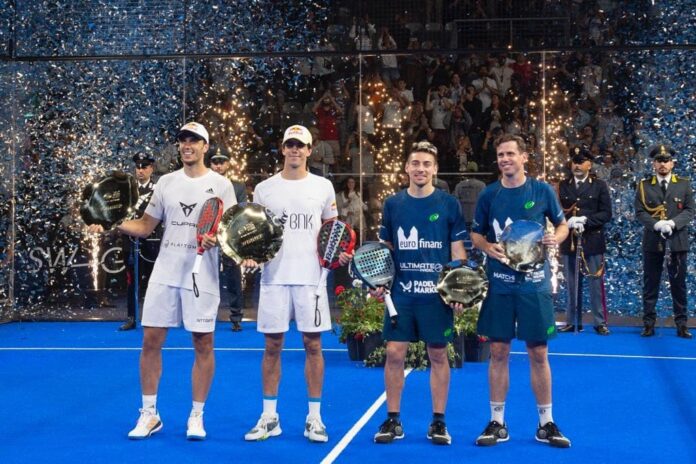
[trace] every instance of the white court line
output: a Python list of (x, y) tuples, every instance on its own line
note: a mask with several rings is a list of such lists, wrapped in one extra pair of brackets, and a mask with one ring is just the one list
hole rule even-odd
[[(348, 445), (357, 434), (371, 418), (386, 400), (386, 392), (384, 391), (363, 415), (341, 439), (320, 463), (323, 464), (331, 464), (337, 459), (340, 454)], [(404, 371), (404, 378), (408, 376), (413, 370), (409, 368)]]
[[(140, 351), (142, 347), (0, 347), (0, 351)], [(214, 348), (214, 351), (264, 351), (264, 348)], [(193, 351), (193, 347), (163, 347), (162, 351)], [(327, 352), (347, 352), (347, 349), (327, 348), (323, 348), (322, 351)], [(304, 348), (283, 348), (283, 351), (295, 352), (304, 351)]]
[[(634, 355), (606, 354), (582, 353), (550, 353), (547, 355), (552, 356), (581, 357), (608, 358), (627, 359), (645, 359), (668, 360), (679, 360), (696, 361), (696, 357), (666, 356), (656, 356)], [(520, 355), (527, 355), (527, 352), (511, 352), (511, 354)]]
[[(608, 354), (588, 353), (556, 353), (550, 352), (549, 356), (581, 357), (594, 358), (640, 359), (671, 360), (675, 360), (696, 361), (696, 357), (674, 356), (657, 356), (635, 355)], [(0, 347), (0, 351), (140, 351), (141, 347)], [(230, 348), (221, 347), (213, 349), (216, 351), (228, 351), (232, 352), (237, 351), (242, 352), (247, 351), (251, 351), (255, 352), (264, 351), (264, 348)], [(192, 351), (193, 347), (163, 347), (163, 351)], [(322, 348), (326, 352), (346, 352), (348, 349), (334, 348)], [(305, 348), (284, 348), (283, 351), (294, 352), (302, 352)], [(520, 352), (512, 351), (511, 354), (518, 355), (527, 355), (527, 352)]]

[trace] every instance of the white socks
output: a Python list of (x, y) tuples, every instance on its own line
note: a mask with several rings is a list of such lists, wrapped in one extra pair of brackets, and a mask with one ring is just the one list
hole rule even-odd
[(540, 426), (544, 426), (549, 422), (553, 422), (552, 413), (552, 404), (545, 405), (537, 405)]
[(504, 426), (504, 420), (505, 402), (494, 402), (490, 402), (491, 417), (491, 421), (495, 421)]
[(156, 411), (156, 406), (157, 396), (156, 394), (154, 395), (142, 395), (142, 405), (143, 409), (150, 409)]
[(267, 415), (275, 415), (277, 408), (277, 396), (267, 396), (263, 395), (263, 413)]

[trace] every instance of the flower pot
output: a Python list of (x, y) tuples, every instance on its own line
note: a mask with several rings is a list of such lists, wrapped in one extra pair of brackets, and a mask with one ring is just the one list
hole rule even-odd
[(490, 342), (486, 340), (480, 340), (478, 336), (466, 336), (463, 334), (459, 334), (454, 338), (453, 342), (457, 356), (455, 367), (462, 367), (463, 362), (484, 362), (488, 360), (490, 355)]
[[(381, 332), (375, 332), (377, 333), (372, 333), (366, 336), (363, 341), (364, 343), (364, 358), (362, 359), (367, 359), (373, 351), (382, 346), (384, 343)], [(378, 363), (374, 364), (374, 366), (384, 366), (384, 358), (382, 361)]]
[(358, 361), (364, 359), (364, 344), (363, 340), (357, 340), (352, 336), (348, 336), (346, 342), (348, 351), (349, 359), (352, 361)]
[(360, 361), (364, 360), (378, 347), (383, 344), (382, 337), (380, 332), (368, 334), (361, 339), (357, 339), (352, 335), (347, 337), (347, 346), (349, 358), (352, 361)]

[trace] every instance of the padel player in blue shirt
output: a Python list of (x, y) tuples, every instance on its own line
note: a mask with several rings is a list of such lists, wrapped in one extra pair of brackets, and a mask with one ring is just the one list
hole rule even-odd
[(392, 289), (394, 304), (398, 312), (398, 322), (394, 327), (386, 314), (382, 337), (387, 341), (385, 374), (388, 416), (374, 437), (375, 443), (388, 443), (404, 437), (400, 416), (400, 405), (404, 382), (404, 363), (409, 341), (420, 341), (426, 342), (431, 366), (431, 387), (433, 418), (426, 436), (434, 443), (449, 445), (452, 441), (445, 424), (445, 412), (450, 380), (450, 371), (446, 346), (453, 336), (453, 309), (443, 303), (436, 290), (437, 279), (444, 265), (453, 259), (466, 259), (463, 242), (467, 234), (457, 198), (433, 187), (433, 177), (437, 172), (437, 148), (429, 142), (420, 142), (413, 145), (404, 168), (409, 177), (409, 187), (385, 200), (380, 237), (394, 252), (396, 274)]
[(506, 225), (518, 220), (534, 221), (544, 226), (548, 218), (555, 227), (555, 233), (545, 233), (542, 243), (547, 246), (556, 246), (568, 236), (568, 228), (555, 192), (548, 184), (526, 177), (523, 166), (528, 160), (524, 139), (507, 133), (495, 141), (498, 166), (502, 174), (499, 180), (486, 187), (478, 199), (471, 236), (474, 246), (486, 253), (489, 292), (483, 303), (478, 323), (478, 333), (491, 338), (491, 355), (489, 363), (489, 385), (491, 420), (476, 441), (477, 445), (486, 446), (509, 440), (508, 428), (504, 420), (505, 401), (509, 386), (509, 359), (511, 339), (515, 337), (525, 341), (530, 363), (531, 384), (536, 399), (539, 416), (536, 439), (552, 446), (565, 448), (570, 446), (570, 440), (563, 435), (553, 421), (552, 414), (551, 372), (548, 360), (547, 340), (556, 335), (551, 293), (549, 265), (545, 263), (544, 269), (528, 273), (518, 272), (502, 263), (507, 258), (498, 239)]

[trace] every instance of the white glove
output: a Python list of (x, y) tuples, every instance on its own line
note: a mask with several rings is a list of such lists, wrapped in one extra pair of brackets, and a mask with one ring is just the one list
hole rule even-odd
[(665, 220), (658, 220), (654, 225), (653, 227), (655, 231), (660, 232), (662, 232), (662, 228), (665, 227), (663, 226), (669, 222)]
[(570, 218), (569, 218), (567, 224), (569, 228), (574, 229), (578, 229), (578, 227), (582, 227), (584, 231), (584, 225), (587, 221), (587, 217), (583, 216), (574, 216)]
[(672, 221), (663, 221), (664, 223), (661, 228), (660, 231), (664, 236), (668, 236), (672, 235), (673, 230)]
[(577, 233), (578, 234), (583, 234), (584, 232), (584, 227), (583, 223), (579, 222), (575, 222), (577, 223), (574, 223), (574, 229)]

